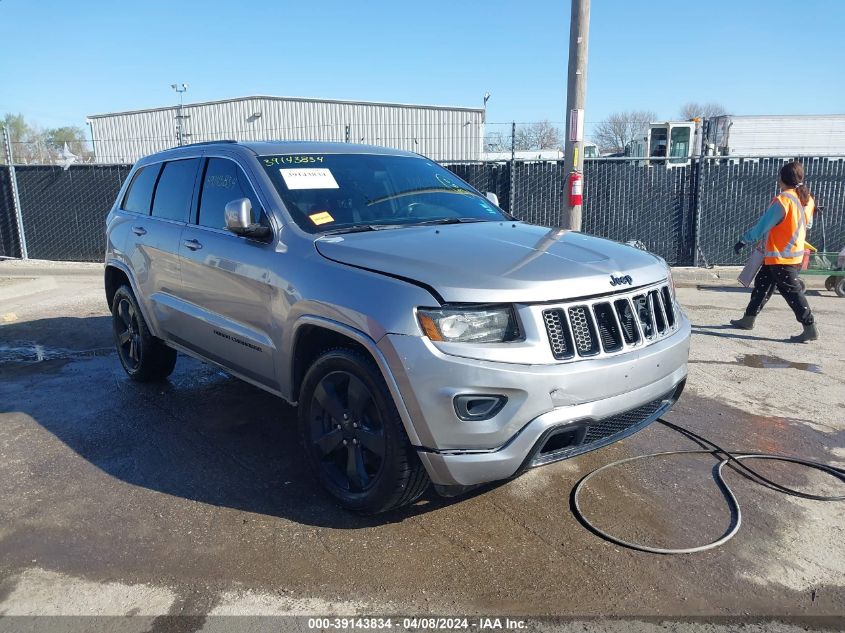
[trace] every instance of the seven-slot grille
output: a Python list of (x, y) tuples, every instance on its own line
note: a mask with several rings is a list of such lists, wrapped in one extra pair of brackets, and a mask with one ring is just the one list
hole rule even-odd
[(617, 352), (631, 347), (656, 341), (675, 330), (678, 322), (668, 285), (629, 293), (624, 296), (617, 295), (571, 305), (546, 309), (542, 314), (554, 359), (567, 360), (577, 357), (588, 357)]

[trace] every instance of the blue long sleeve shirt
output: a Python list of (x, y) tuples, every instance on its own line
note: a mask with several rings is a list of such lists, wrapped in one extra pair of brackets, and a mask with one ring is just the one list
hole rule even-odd
[(775, 200), (752, 228), (742, 235), (741, 241), (748, 244), (753, 244), (764, 238), (769, 232), (773, 228), (783, 220), (785, 216), (785, 210), (779, 201)]

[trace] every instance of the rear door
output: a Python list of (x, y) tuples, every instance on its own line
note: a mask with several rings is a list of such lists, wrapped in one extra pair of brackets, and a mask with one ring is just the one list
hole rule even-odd
[(242, 167), (232, 158), (213, 156), (207, 158), (202, 166), (195, 214), (182, 233), (180, 249), (184, 298), (190, 306), (188, 317), (178, 333), (180, 343), (207, 358), (222, 364), (248, 378), (278, 390), (274, 367), (275, 345), (272, 334), (271, 304), (273, 295), (269, 283), (268, 259), (276, 256), (270, 239), (259, 240), (238, 236), (225, 229), (224, 209), (227, 203), (238, 198), (250, 198), (255, 218), (270, 227), (255, 189)]
[(157, 335), (165, 339), (170, 338), (174, 313), (182, 287), (179, 256), (179, 241), (190, 211), (199, 159), (194, 158), (168, 161), (145, 166), (137, 172), (124, 200), (124, 207), (133, 213), (126, 255), (130, 261), (140, 295), (139, 299), (145, 306), (147, 314), (154, 322), (153, 326)]

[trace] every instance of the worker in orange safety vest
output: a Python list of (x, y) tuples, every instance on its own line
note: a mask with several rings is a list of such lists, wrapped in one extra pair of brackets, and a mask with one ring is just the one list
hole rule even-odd
[(779, 176), (780, 193), (773, 199), (771, 205), (757, 223), (743, 235), (733, 249), (738, 254), (746, 245), (764, 240), (764, 262), (755, 278), (751, 298), (742, 319), (731, 320), (731, 324), (740, 329), (751, 330), (757, 317), (776, 288), (784, 298), (803, 327), (803, 332), (789, 339), (793, 342), (807, 342), (818, 338), (815, 320), (798, 277), (804, 255), (806, 230), (812, 225), (815, 203), (804, 180), (804, 169), (800, 162), (792, 161), (782, 167)]

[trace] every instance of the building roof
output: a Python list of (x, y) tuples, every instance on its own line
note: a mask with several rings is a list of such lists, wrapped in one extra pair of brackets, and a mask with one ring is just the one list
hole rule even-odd
[[(252, 100), (288, 101), (339, 104), (347, 105), (382, 106), (415, 109), (428, 109), (461, 111), (483, 113), (485, 108), (478, 108), (455, 106), (429, 105), (366, 101), (327, 99), (296, 97), (286, 97), (262, 95), (253, 95), (234, 98), (182, 104), (184, 107), (196, 107)], [(93, 119), (123, 115), (172, 110), (179, 107), (177, 104), (159, 107), (90, 115), (86, 118)]]

